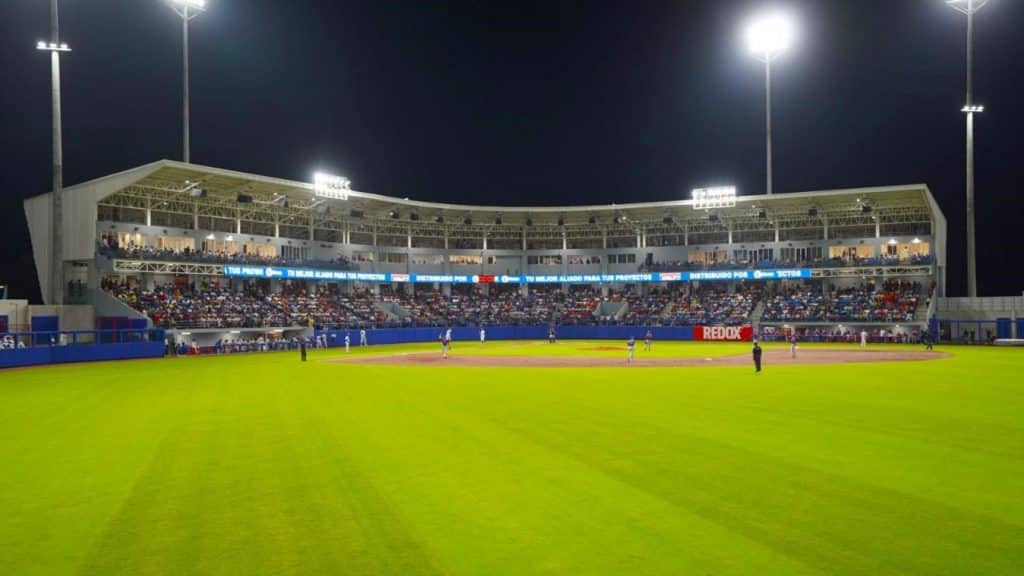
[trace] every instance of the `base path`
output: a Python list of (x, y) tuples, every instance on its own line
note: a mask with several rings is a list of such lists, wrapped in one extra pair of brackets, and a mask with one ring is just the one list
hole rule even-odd
[[(499, 367), (512, 368), (652, 367), (692, 367), (753, 366), (751, 353), (714, 357), (642, 358), (642, 354), (632, 363), (626, 363), (626, 352), (624, 348), (622, 358), (606, 357), (550, 356), (514, 356), (452, 355), (445, 360), (438, 352), (422, 352), (350, 358), (333, 359), (328, 362), (399, 366)], [(764, 367), (792, 365), (899, 362), (935, 360), (949, 357), (944, 353), (927, 351), (814, 349), (799, 350), (796, 359), (791, 358), (788, 350), (774, 349), (765, 351), (762, 358)]]

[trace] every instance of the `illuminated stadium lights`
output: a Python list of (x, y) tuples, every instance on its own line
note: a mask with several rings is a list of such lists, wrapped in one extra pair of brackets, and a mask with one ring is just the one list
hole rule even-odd
[(771, 60), (785, 52), (790, 48), (794, 40), (795, 28), (791, 19), (782, 13), (773, 13), (760, 16), (749, 24), (746, 30), (746, 37), (748, 48), (752, 54), (763, 60)]
[(760, 16), (747, 26), (746, 33), (747, 48), (751, 53), (765, 64), (766, 122), (766, 194), (771, 195), (773, 191), (772, 163), (771, 89), (771, 64), (773, 60), (783, 53), (790, 49), (795, 37), (795, 27), (791, 19), (782, 13), (773, 13)]
[(67, 43), (62, 43), (48, 42), (38, 41), (36, 47), (37, 50), (57, 52), (70, 52), (71, 50)]
[(60, 53), (71, 52), (68, 44), (60, 41), (58, 0), (50, 0), (50, 42), (39, 41), (36, 46), (37, 50), (50, 52), (51, 58), (52, 162), (52, 191), (50, 199), (50, 229), (49, 234), (51, 245), (49, 261), (48, 285), (45, 296), (47, 305), (62, 305), (64, 297), (63, 220), (63, 154), (62, 131)]
[(314, 193), (316, 196), (340, 200), (348, 200), (350, 189), (351, 191), (351, 181), (345, 177), (333, 175), (322, 172), (315, 172), (313, 181)]
[(730, 208), (736, 206), (736, 188), (733, 186), (726, 186), (722, 187), (700, 188), (692, 190), (693, 210), (708, 210), (718, 208)]
[(922, 242), (920, 238), (915, 237), (912, 241), (913, 244), (921, 244)]
[(183, 26), (183, 143), (183, 162), (190, 163), (190, 106), (189, 83), (189, 22), (206, 9), (206, 0), (170, 0), (173, 9), (182, 18)]
[(968, 297), (977, 297), (976, 251), (975, 234), (975, 217), (974, 132), (974, 114), (984, 112), (984, 107), (975, 104), (973, 100), (973, 59), (974, 15), (987, 4), (989, 0), (945, 0), (947, 5), (966, 15), (967, 19), (966, 52), (966, 104), (961, 110), (966, 116), (966, 198), (967, 210), (966, 214)]

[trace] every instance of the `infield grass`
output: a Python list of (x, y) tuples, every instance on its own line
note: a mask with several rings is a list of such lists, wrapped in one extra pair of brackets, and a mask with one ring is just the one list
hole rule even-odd
[[(340, 351), (313, 351), (304, 365), (291, 353), (80, 365), (0, 372), (0, 574), (846, 574), (1024, 574), (1024, 350), (950, 349), (951, 358), (927, 362), (776, 367), (757, 377), (748, 368), (532, 369), (401, 367), (329, 363)], [(624, 350), (586, 350), (623, 343), (454, 343), (454, 354), (624, 354)], [(748, 345), (655, 343), (655, 354), (708, 356), (748, 352)], [(439, 349), (432, 344), (355, 350), (353, 355)]]

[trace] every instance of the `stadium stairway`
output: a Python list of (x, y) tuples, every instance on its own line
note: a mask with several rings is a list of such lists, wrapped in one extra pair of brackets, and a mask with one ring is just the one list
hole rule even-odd
[(89, 297), (89, 303), (95, 311), (95, 318), (124, 318), (145, 320), (148, 326), (152, 326), (149, 317), (128, 305), (109, 293), (101, 289), (93, 289)]
[(753, 310), (752, 310), (750, 318), (751, 324), (754, 327), (755, 331), (759, 328), (760, 322), (763, 314), (764, 308), (764, 299), (758, 299), (756, 304)]

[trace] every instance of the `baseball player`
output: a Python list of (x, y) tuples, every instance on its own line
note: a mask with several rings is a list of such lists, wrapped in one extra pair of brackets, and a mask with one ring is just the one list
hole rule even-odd
[(344, 338), (344, 340), (345, 350), (346, 354), (350, 352), (350, 335), (347, 331)]
[(367, 334), (365, 329), (360, 329), (360, 347), (364, 347), (368, 345), (367, 338)]
[(480, 343), (484, 345), (486, 338), (486, 333), (485, 329), (481, 326), (479, 337), (480, 335)]
[(439, 335), (439, 339), (441, 343), (442, 349), (442, 358), (446, 360), (449, 356), (449, 349), (450, 343), (447, 337), (447, 333), (443, 333)]
[(868, 333), (866, 330), (862, 330), (860, 336), (861, 336), (860, 343), (860, 347), (862, 348), (866, 348), (867, 344)]
[(796, 358), (797, 348), (797, 337), (795, 331), (791, 333), (789, 340), (790, 344), (791, 358), (794, 359)]
[(653, 336), (652, 331), (648, 330), (645, 335), (645, 351), (652, 351), (652, 342)]
[(554, 344), (556, 341), (556, 334), (554, 328), (550, 328), (549, 331), (548, 337), (549, 341), (549, 344)]
[(446, 341), (448, 342), (448, 347), (450, 348), (451, 347), (452, 337), (452, 330), (449, 326), (446, 331), (445, 336)]
[(634, 337), (630, 336), (627, 342), (628, 354), (627, 363), (632, 363), (635, 358), (635, 341)]
[(754, 343), (753, 352), (753, 359), (755, 367), (756, 373), (761, 374), (762, 350), (758, 342), (755, 338)]

